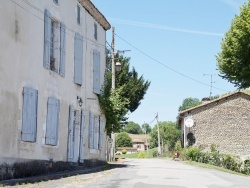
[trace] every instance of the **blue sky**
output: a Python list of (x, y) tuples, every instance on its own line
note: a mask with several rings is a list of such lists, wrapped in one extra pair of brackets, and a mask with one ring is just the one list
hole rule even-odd
[[(138, 109), (129, 115), (129, 120), (141, 124), (146, 123), (150, 123), (158, 112), (160, 121), (175, 121), (178, 114), (178, 108), (182, 103), (183, 99), (190, 97), (194, 97), (200, 99), (204, 97), (208, 97), (210, 93), (210, 76), (204, 76), (204, 74), (216, 74), (213, 77), (213, 84), (212, 95), (220, 95), (227, 92), (237, 90), (229, 83), (218, 76), (219, 72), (216, 68), (216, 60), (215, 56), (220, 50), (220, 44), (225, 32), (229, 29), (232, 20), (239, 11), (239, 7), (244, 4), (247, 0), (160, 0), (153, 1), (145, 0), (128, 1), (113, 0), (91, 0), (115, 29), (116, 36), (115, 41), (115, 46), (116, 50), (132, 50), (124, 55), (131, 58), (130, 64), (147, 80), (151, 81), (151, 85), (140, 105)], [(107, 40), (111, 45), (111, 29), (107, 33)]]

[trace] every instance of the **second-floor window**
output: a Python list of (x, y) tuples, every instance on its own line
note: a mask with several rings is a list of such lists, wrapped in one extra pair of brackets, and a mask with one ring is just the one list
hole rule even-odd
[(65, 75), (65, 59), (66, 51), (65, 53), (66, 47), (66, 35), (65, 37), (66, 31), (66, 26), (61, 22), (53, 18), (48, 10), (45, 10), (44, 29), (44, 67), (57, 73), (64, 77)]

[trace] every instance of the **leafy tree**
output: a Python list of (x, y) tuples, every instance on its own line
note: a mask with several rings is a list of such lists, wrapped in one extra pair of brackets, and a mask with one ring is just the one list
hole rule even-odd
[(151, 133), (152, 129), (149, 124), (145, 123), (142, 125), (143, 134), (144, 132), (145, 134), (145, 130), (147, 134)]
[(139, 124), (136, 123), (132, 121), (130, 121), (125, 125), (124, 130), (125, 132), (133, 134), (142, 134), (142, 130)]
[[(168, 121), (163, 121), (165, 122), (159, 122), (159, 127), (161, 143), (162, 146), (162, 138), (163, 140), (163, 144), (168, 146), (168, 148), (171, 152), (174, 148), (175, 144), (179, 139), (180, 141), (181, 132), (178, 128), (176, 124), (176, 123)], [(150, 135), (151, 135), (150, 146), (151, 148), (158, 147), (158, 129), (157, 125), (155, 125)]]
[[(111, 57), (107, 54), (107, 65), (106, 69), (104, 85), (103, 85), (101, 94), (99, 96), (99, 100), (101, 108), (106, 117), (106, 126), (107, 134), (111, 134), (111, 131), (118, 132), (122, 129), (120, 128), (125, 125), (127, 120), (126, 115), (129, 111), (132, 112), (136, 110), (140, 104), (145, 95), (147, 90), (150, 85), (150, 82), (144, 80), (143, 76), (138, 76), (137, 72), (133, 67), (131, 71), (129, 63), (130, 59), (122, 56), (118, 54), (115, 58), (117, 61), (121, 62), (122, 66), (122, 72), (116, 72), (116, 80), (115, 85), (116, 89), (112, 92), (111, 85), (112, 80), (111, 63)], [(114, 94), (113, 100), (111, 99)], [(116, 108), (118, 104), (119, 108)]]
[(225, 35), (221, 43), (221, 52), (217, 54), (216, 58), (217, 60), (217, 66), (220, 72), (220, 76), (236, 86), (237, 88), (242, 89), (250, 87), (250, 30), (250, 1), (242, 6), (241, 9), (240, 15), (236, 15), (232, 21), (231, 26)]
[(115, 143), (116, 147), (132, 147), (133, 145), (133, 143), (131, 137), (129, 137), (128, 133), (124, 132), (120, 132), (122, 133), (117, 134), (115, 139)]
[(202, 103), (201, 102), (200, 100), (196, 98), (190, 98), (192, 97), (188, 98), (187, 98), (183, 100), (182, 104), (179, 108), (179, 111), (183, 111), (190, 108), (194, 107)]

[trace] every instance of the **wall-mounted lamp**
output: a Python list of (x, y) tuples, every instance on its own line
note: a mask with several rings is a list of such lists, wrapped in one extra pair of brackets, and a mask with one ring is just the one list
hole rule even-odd
[(83, 102), (81, 97), (77, 96), (77, 100), (79, 104), (80, 108), (82, 106)]

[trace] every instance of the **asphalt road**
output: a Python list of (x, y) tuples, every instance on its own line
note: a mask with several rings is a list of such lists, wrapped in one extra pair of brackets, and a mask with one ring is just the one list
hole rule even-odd
[(53, 180), (46, 182), (42, 182), (35, 184), (28, 184), (15, 187), (26, 188), (31, 188), (35, 187), (46, 188), (54, 188), (58, 187), (63, 188), (83, 187), (94, 188), (161, 188), (250, 188), (250, 177), (247, 177), (209, 169), (197, 167), (185, 164), (182, 162), (164, 159), (127, 159), (122, 167), (95, 173), (79, 175), (57, 180)]

